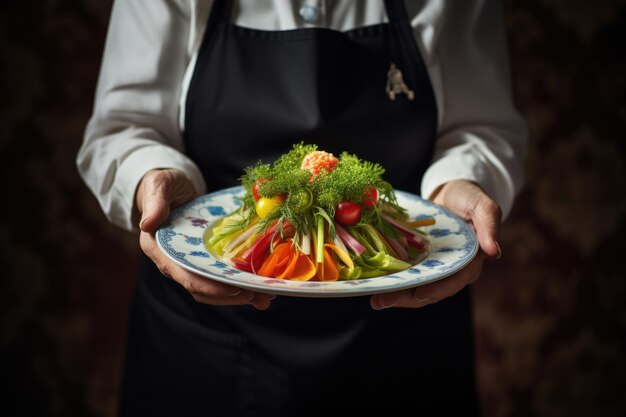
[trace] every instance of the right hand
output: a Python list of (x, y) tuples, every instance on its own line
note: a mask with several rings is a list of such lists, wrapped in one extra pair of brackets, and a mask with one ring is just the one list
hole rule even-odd
[(181, 267), (172, 261), (158, 248), (155, 237), (155, 233), (158, 228), (169, 216), (171, 209), (197, 197), (197, 192), (188, 177), (180, 171), (173, 169), (159, 169), (150, 171), (144, 175), (137, 189), (135, 199), (137, 214), (141, 219), (139, 224), (140, 232), (140, 246), (143, 251), (156, 265), (163, 275), (175, 281), (188, 291), (197, 302), (213, 305), (235, 305), (250, 304), (260, 310), (268, 308), (274, 296), (273, 295), (246, 290), (197, 275)]
[(458, 215), (470, 224), (476, 232), (480, 250), (476, 257), (466, 266), (461, 270), (445, 279), (411, 289), (371, 296), (371, 306), (377, 310), (389, 307), (406, 307), (417, 308), (438, 302), (443, 299), (454, 295), (465, 287), (475, 282), (482, 272), (483, 264), (486, 259), (499, 259), (501, 254), (497, 239), (498, 228), (501, 222), (501, 209), (477, 184), (466, 180), (454, 180), (442, 186), (431, 198), (436, 203)]

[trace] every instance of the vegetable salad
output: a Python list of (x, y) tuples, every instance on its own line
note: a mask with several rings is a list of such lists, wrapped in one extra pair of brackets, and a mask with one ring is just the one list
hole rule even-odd
[(299, 143), (272, 164), (260, 162), (247, 168), (240, 180), (245, 192), (241, 198), (242, 204), (236, 211), (218, 221), (211, 230), (205, 242), (211, 252), (240, 270), (263, 276), (293, 280), (335, 281), (377, 277), (405, 270), (426, 256), (428, 249), (428, 237), (420, 228), (436, 223), (432, 216), (409, 222), (406, 210), (399, 206), (392, 185), (383, 180), (384, 169), (378, 164), (363, 160), (344, 151), (339, 157), (319, 149), (316, 145)]

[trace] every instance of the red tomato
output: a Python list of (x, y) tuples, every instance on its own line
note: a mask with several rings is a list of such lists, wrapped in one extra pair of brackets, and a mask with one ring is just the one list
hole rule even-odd
[(341, 224), (345, 226), (351, 226), (359, 222), (361, 218), (361, 206), (357, 203), (346, 201), (348, 202), (342, 202), (338, 204), (335, 210), (335, 219)]
[(374, 207), (378, 201), (379, 195), (377, 188), (373, 187), (371, 187), (365, 191), (363, 206)]
[(252, 190), (253, 196), (255, 201), (257, 201), (262, 197), (259, 191), (259, 185), (264, 182), (268, 181), (268, 179), (264, 178), (258, 178), (253, 185)]

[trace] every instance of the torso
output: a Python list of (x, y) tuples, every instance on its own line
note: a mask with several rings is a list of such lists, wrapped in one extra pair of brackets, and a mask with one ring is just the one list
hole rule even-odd
[[(321, 149), (337, 154), (344, 150), (386, 167), (384, 178), (397, 188), (418, 194), (421, 177), (431, 158), (436, 134), (437, 112), (431, 85), (401, 2), (386, 1), (389, 22), (343, 32), (319, 28), (284, 31), (262, 31), (230, 25), (231, 1), (215, 3), (199, 53), (187, 100), (185, 135), (186, 152), (200, 166), (210, 191), (236, 185), (245, 167), (260, 161), (271, 162), (297, 142), (314, 143)], [(330, 404), (353, 412), (394, 409), (419, 404), (422, 410), (437, 404), (443, 389), (456, 388), (467, 416), (475, 412), (469, 301), (467, 293), (423, 311), (407, 309), (371, 310), (368, 297), (325, 299), (278, 297), (267, 311), (259, 312), (249, 306), (217, 307), (198, 304), (179, 286), (162, 278), (151, 264), (139, 290), (153, 295), (143, 295), (146, 310), (161, 304), (155, 311), (172, 311), (160, 318), (162, 337), (175, 336), (178, 328), (192, 331), (172, 344), (170, 357), (205, 352), (198, 371), (191, 365), (178, 365), (205, 387), (207, 397), (236, 404), (223, 415), (310, 415), (329, 408)], [(415, 94), (411, 98), (401, 87), (395, 99), (390, 99), (387, 83), (391, 64), (401, 71), (403, 84)], [(432, 364), (438, 356), (446, 361), (441, 369), (451, 371), (451, 380)], [(415, 402), (413, 395), (420, 390), (428, 394)], [(138, 348), (137, 355), (150, 353)]]

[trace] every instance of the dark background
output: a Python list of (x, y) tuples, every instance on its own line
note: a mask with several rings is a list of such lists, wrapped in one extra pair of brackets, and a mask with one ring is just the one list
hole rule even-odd
[[(626, 1), (510, 0), (505, 2), (516, 100), (531, 125), (531, 139), (527, 163), (527, 183), (501, 232), (502, 260), (489, 263), (482, 278), (474, 285), (478, 376), (486, 416), (626, 416), (626, 282), (623, 267), (626, 254), (623, 243), (626, 232), (626, 155), (625, 150), (626, 116)], [(77, 176), (74, 161), (90, 111), (112, 0), (19, 0), (2, 2), (0, 24), (0, 415), (111, 416), (115, 414), (127, 314), (138, 253), (137, 238), (108, 225), (95, 200)]]

